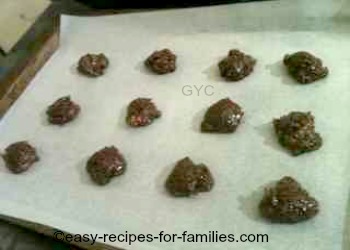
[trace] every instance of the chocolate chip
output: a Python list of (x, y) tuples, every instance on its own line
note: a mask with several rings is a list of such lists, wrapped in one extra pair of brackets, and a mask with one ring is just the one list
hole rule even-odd
[(171, 195), (176, 196), (188, 196), (196, 194), (200, 192), (209, 192), (212, 188), (214, 184), (214, 180), (210, 171), (208, 167), (202, 164), (195, 165), (190, 158), (186, 157), (178, 162), (168, 177), (166, 181), (166, 188)]
[(227, 57), (220, 61), (218, 65), (220, 72), (221, 76), (227, 80), (230, 81), (238, 81), (246, 77), (252, 73), (255, 65), (256, 64), (256, 60), (252, 57), (249, 55), (247, 55), (242, 52), (238, 50), (230, 50)]
[(68, 96), (57, 99), (53, 104), (49, 106), (46, 113), (47, 113), (49, 123), (59, 125), (63, 125), (75, 119), (80, 112), (80, 106), (72, 101), (71, 100), (69, 96)]
[(201, 125), (201, 132), (227, 133), (232, 133), (236, 130), (240, 123), (244, 113), (239, 105), (227, 98), (224, 99), (222, 99), (208, 108), (205, 115)]
[(155, 73), (160, 74), (165, 74), (173, 72), (176, 70), (176, 62), (177, 56), (168, 49), (164, 49), (162, 50), (153, 52), (150, 56), (146, 59), (145, 64), (149, 69)]
[(89, 159), (86, 166), (87, 171), (90, 175), (92, 180), (97, 184), (101, 185), (105, 185), (110, 182), (113, 177), (121, 175), (125, 172), (127, 163), (123, 156), (116, 147), (112, 146), (110, 147), (106, 147), (94, 153)]
[(87, 76), (93, 77), (97, 77), (103, 75), (105, 70), (109, 65), (109, 61), (107, 57), (103, 54), (87, 54), (83, 56), (79, 60), (78, 64), (78, 68), (77, 68), (79, 72)]
[(319, 210), (319, 205), (315, 198), (311, 197), (306, 190), (305, 191), (297, 181), (290, 177), (285, 177), (278, 181), (274, 188), (267, 189), (263, 198), (259, 205), (259, 209), (262, 216), (272, 222), (283, 223), (295, 223), (304, 221), (312, 218), (318, 214)]
[(138, 98), (134, 100), (129, 104), (128, 109), (126, 120), (127, 124), (128, 124), (133, 127), (137, 127), (146, 126), (150, 125), (153, 121), (155, 119), (160, 117), (161, 113), (150, 99), (146, 98)]
[(284, 58), (284, 63), (287, 68), (290, 75), (301, 84), (306, 84), (314, 82), (327, 76), (328, 74), (328, 68), (323, 66), (322, 60), (307, 52), (301, 51), (295, 53), (291, 55), (286, 55)]
[(5, 153), (3, 157), (9, 170), (16, 174), (21, 173), (28, 170), (35, 162), (39, 161), (39, 158), (36, 152), (36, 149), (27, 142), (25, 141), (19, 141), (21, 142), (17, 142), (10, 145), (5, 149)]
[(314, 117), (310, 112), (305, 113), (301, 112), (292, 112), (278, 119), (274, 119), (273, 122), (274, 128), (280, 144), (284, 147), (291, 151), (292, 155), (298, 155), (307, 152), (313, 151), (319, 149), (322, 145), (322, 139), (319, 133), (315, 132)]

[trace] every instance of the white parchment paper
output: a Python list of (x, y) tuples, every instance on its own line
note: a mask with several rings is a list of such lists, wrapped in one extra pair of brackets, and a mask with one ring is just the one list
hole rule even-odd
[[(346, 2), (332, 1), (282, 1), (120, 15), (104, 17), (63, 17), (61, 47), (0, 123), (0, 149), (18, 140), (27, 140), (38, 148), (41, 159), (31, 170), (21, 175), (10, 174), (0, 160), (0, 210), (2, 214), (40, 223), (75, 233), (150, 233), (157, 234), (161, 231), (171, 234), (194, 233), (206, 233), (216, 230), (220, 233), (245, 234), (269, 234), (269, 243), (185, 243), (178, 241), (174, 243), (155, 242), (147, 243), (106, 243), (128, 249), (154, 250), (161, 249), (294, 249), (348, 249), (347, 235), (349, 156), (350, 57), (349, 53), (350, 29)], [(272, 225), (259, 218), (257, 208), (265, 186), (285, 175), (291, 175), (301, 182), (321, 203), (321, 212), (314, 220), (295, 225)], [(324, 138), (324, 145), (319, 151), (293, 158), (277, 144), (270, 121), (293, 110), (312, 111), (316, 118), (317, 129)], [(188, 155), (197, 163), (203, 162), (211, 168), (216, 184), (212, 192), (185, 199), (176, 199), (168, 196), (163, 187), (165, 179), (176, 161)], [(233, 135), (200, 134), (199, 125), (207, 107), (225, 96), (237, 101), (245, 111), (244, 122)], [(128, 162), (128, 171), (104, 187), (94, 186), (85, 170), (86, 159), (94, 152), (107, 145), (116, 145), (124, 154)], [(329, 68), (330, 75), (319, 83), (303, 86), (296, 84), (286, 73), (281, 61), (284, 54), (306, 49), (319, 56)], [(239, 83), (227, 83), (218, 76), (217, 62), (233, 47), (255, 56), (258, 62), (252, 75)], [(130, 129), (125, 125), (126, 106), (135, 97), (151, 97), (164, 115), (151, 126), (140, 129)], [(60, 97), (68, 95), (81, 105), (82, 111), (77, 120), (63, 127), (48, 126), (45, 113), (47, 106)], [(174, 74), (159, 76), (146, 72), (142, 62), (153, 50), (169, 47), (178, 55), (178, 69)], [(75, 72), (76, 62), (82, 54), (104, 52), (112, 62), (105, 76), (95, 79), (85, 78)], [(213, 95), (206, 95), (203, 91), (206, 86), (213, 86), (207, 89)], [(194, 86), (202, 89), (199, 95)]]

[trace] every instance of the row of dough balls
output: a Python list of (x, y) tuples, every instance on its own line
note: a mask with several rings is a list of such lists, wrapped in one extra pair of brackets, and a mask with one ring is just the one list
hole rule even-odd
[[(261, 216), (272, 222), (285, 223), (295, 223), (307, 220), (316, 216), (319, 211), (319, 202), (313, 197), (292, 177), (287, 176), (279, 180), (274, 187), (266, 189), (265, 193), (260, 202), (259, 209)], [(208, 167), (204, 164), (195, 164), (189, 157), (185, 157), (176, 163), (173, 169), (165, 181), (165, 187), (169, 194), (175, 197), (187, 197), (195, 195), (201, 192), (207, 192), (211, 191), (214, 185), (214, 178)], [(86, 169), (94, 182), (100, 185), (106, 185), (114, 177), (121, 175), (125, 172), (127, 164), (125, 158), (116, 147), (110, 146), (102, 149), (94, 153), (87, 162)], [(34, 147), (23, 141), (12, 144), (7, 148), (4, 157), (6, 163), (12, 171), (24, 171), (30, 167), (33, 163), (39, 160)]]
[[(292, 77), (302, 84), (312, 83), (327, 76), (328, 74), (328, 68), (323, 66), (322, 60), (308, 52), (300, 51), (290, 55), (286, 55), (283, 60), (284, 63)], [(239, 81), (251, 74), (257, 61), (253, 57), (236, 49), (233, 49), (228, 52), (228, 55), (217, 64), (222, 77), (229, 81)], [(154, 52), (145, 60), (144, 65), (151, 71), (160, 75), (172, 73), (176, 70), (176, 65), (177, 57), (170, 49), (164, 49)], [(103, 75), (109, 64), (108, 58), (103, 54), (86, 54), (80, 58), (77, 69), (81, 73), (87, 76), (96, 77)]]
[[(312, 151), (321, 147), (322, 143), (322, 137), (315, 131), (314, 118), (310, 112), (302, 112), (294, 111), (287, 115), (273, 121), (273, 122), (278, 139), (281, 145), (289, 149), (293, 155), (298, 155), (302, 153)], [(208, 108), (200, 125), (200, 131), (207, 133), (231, 133), (235, 132), (244, 116), (243, 108), (237, 103), (228, 98), (224, 98), (213, 104)], [(151, 125), (154, 121), (162, 116), (162, 113), (150, 98), (137, 98), (129, 103), (127, 110), (127, 114), (125, 119), (127, 124), (132, 127), (143, 127)], [(81, 110), (80, 106), (68, 97), (61, 97), (48, 107), (47, 111), (48, 121), (52, 124), (63, 125), (73, 120), (77, 117)]]

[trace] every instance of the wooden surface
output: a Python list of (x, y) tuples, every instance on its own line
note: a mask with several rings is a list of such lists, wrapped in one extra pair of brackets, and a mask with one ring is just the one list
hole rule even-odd
[[(56, 229), (43, 225), (13, 218), (9, 217), (1, 216), (0, 214), (0, 218), (5, 222), (18, 227), (18, 226), (24, 230), (29, 230), (38, 235), (31, 235), (32, 238), (38, 238), (38, 236), (48, 242), (48, 246), (52, 246), (52, 249), (69, 250), (81, 250), (85, 249), (92, 250), (124, 250), (122, 249), (116, 249), (118, 248), (108, 246), (104, 244), (99, 243), (91, 244), (91, 242), (76, 242), (73, 244), (67, 244), (63, 242), (59, 241), (54, 241), (52, 238), (51, 242), (47, 240), (54, 237), (53, 235)], [(63, 232), (66, 234), (68, 232)]]
[(50, 2), (46, 0), (28, 0), (24, 1), (20, 0), (1, 0), (0, 19), (0, 47), (8, 53), (13, 47), (20, 39), (23, 35), (32, 25), (38, 17), (44, 11), (50, 6)]
[(9, 54), (0, 54), (0, 118), (2, 117), (27, 86), (35, 75), (55, 51), (58, 47), (59, 39), (59, 24), (60, 17), (52, 7), (45, 12), (14, 48)]

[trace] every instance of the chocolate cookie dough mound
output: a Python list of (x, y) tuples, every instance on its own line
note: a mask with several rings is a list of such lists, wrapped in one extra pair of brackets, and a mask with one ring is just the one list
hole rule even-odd
[(123, 156), (116, 147), (112, 146), (110, 147), (106, 147), (94, 153), (89, 159), (86, 166), (87, 171), (90, 175), (92, 180), (96, 183), (100, 185), (105, 185), (110, 182), (113, 177), (118, 176), (124, 173), (126, 168), (127, 163)]
[(165, 74), (173, 72), (176, 70), (176, 62), (177, 56), (168, 49), (164, 49), (162, 50), (153, 52), (146, 60), (145, 63), (146, 67), (150, 69), (152, 71), (157, 74)]
[(73, 120), (77, 117), (80, 112), (80, 106), (72, 101), (71, 100), (69, 96), (68, 96), (57, 99), (53, 104), (49, 106), (46, 113), (47, 113), (49, 123), (59, 125), (63, 125)]
[(314, 117), (310, 112), (302, 113), (304, 112), (292, 112), (287, 115), (273, 121), (274, 128), (280, 144), (284, 147), (288, 149), (294, 155), (298, 155), (307, 152), (313, 151), (319, 149), (322, 145), (322, 139), (319, 133), (315, 132)]
[(208, 108), (204, 117), (204, 119), (201, 124), (201, 132), (224, 133), (232, 133), (236, 130), (240, 123), (244, 113), (239, 105), (227, 98), (222, 99)]
[(246, 77), (251, 74), (253, 70), (256, 63), (256, 61), (253, 57), (249, 56), (238, 50), (230, 50), (228, 56), (221, 61), (219, 62), (218, 66), (222, 77), (229, 81), (238, 81)]
[(3, 156), (5, 163), (9, 170), (16, 174), (21, 173), (28, 170), (35, 162), (39, 161), (39, 158), (37, 154), (36, 149), (27, 142), (25, 141), (21, 141), (12, 144), (8, 146), (5, 150), (5, 154)]
[(297, 81), (302, 84), (306, 84), (314, 82), (327, 76), (328, 74), (328, 68), (323, 66), (322, 60), (307, 52), (301, 51), (302, 52), (297, 52), (291, 55), (286, 55), (283, 61), (288, 70), (289, 74)]
[(109, 61), (107, 57), (103, 54), (87, 54), (83, 56), (79, 60), (78, 64), (78, 68), (77, 68), (79, 72), (87, 76), (93, 77), (97, 77), (103, 75), (105, 70), (109, 65)]
[(146, 98), (137, 98), (130, 103), (128, 107), (127, 115), (126, 120), (127, 124), (133, 127), (139, 127), (146, 126), (150, 125), (153, 121), (155, 119), (160, 117), (161, 113), (150, 99)]
[(195, 165), (190, 158), (186, 157), (178, 162), (171, 173), (168, 177), (166, 181), (166, 188), (171, 195), (176, 196), (188, 196), (196, 194), (200, 192), (207, 192), (211, 190), (214, 184), (214, 180), (210, 171), (206, 165), (202, 164)]
[(260, 203), (259, 208), (261, 215), (272, 222), (283, 223), (295, 223), (304, 221), (312, 218), (318, 214), (319, 210), (319, 205), (315, 198), (311, 197), (306, 190), (305, 191), (297, 181), (290, 177), (284, 177), (278, 182), (274, 188), (268, 189), (265, 191), (265, 195)]

